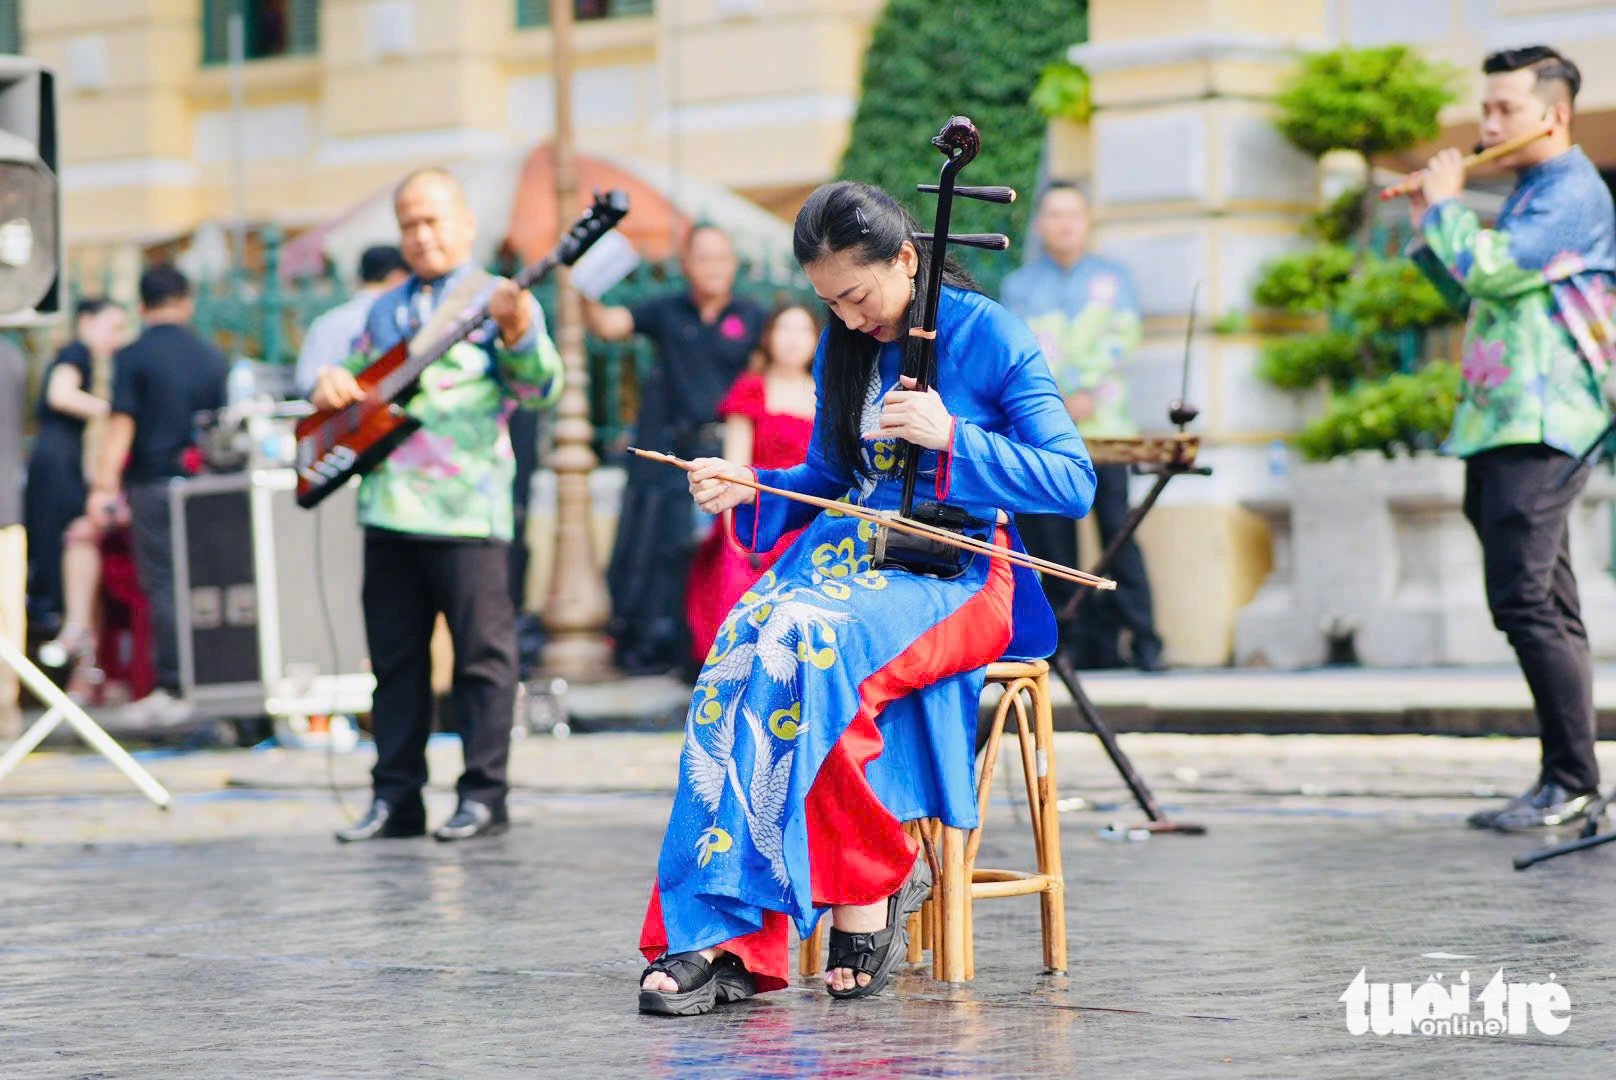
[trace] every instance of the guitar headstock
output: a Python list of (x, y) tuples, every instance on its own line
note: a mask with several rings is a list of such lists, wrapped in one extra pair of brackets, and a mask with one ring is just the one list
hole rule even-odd
[(614, 189), (604, 192), (596, 192), (591, 206), (571, 227), (558, 252), (560, 262), (565, 265), (571, 265), (587, 251), (594, 242), (617, 225), (629, 211), (629, 199), (626, 192)]
[(980, 134), (972, 121), (966, 116), (952, 116), (931, 140), (932, 145), (949, 158), (956, 170), (963, 167), (976, 157), (980, 149)]

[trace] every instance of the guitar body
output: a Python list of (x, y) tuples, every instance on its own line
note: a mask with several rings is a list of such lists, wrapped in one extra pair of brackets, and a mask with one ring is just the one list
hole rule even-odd
[[(411, 351), (410, 343), (402, 340), (355, 376), (364, 396), (343, 409), (318, 411), (304, 418), (296, 427), (297, 504), (310, 509), (354, 476), (368, 473), (422, 425), (403, 409), (423, 371), (456, 344), (466, 339), (491, 317), (486, 303), (465, 315), (438, 338)], [(593, 204), (571, 228), (552, 253), (511, 278), (519, 289), (528, 290), (557, 266), (570, 266), (628, 213), (628, 198), (621, 190), (596, 194)]]
[(296, 500), (299, 506), (310, 509), (355, 476), (370, 471), (420, 427), (420, 422), (407, 414), (401, 405), (385, 397), (381, 385), (409, 360), (407, 343), (402, 341), (355, 376), (365, 396), (343, 409), (318, 411), (302, 419), (297, 426), (297, 474)]

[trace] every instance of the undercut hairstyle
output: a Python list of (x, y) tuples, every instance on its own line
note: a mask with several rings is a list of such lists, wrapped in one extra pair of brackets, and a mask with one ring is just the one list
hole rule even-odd
[(140, 278), (139, 291), (142, 306), (147, 309), (157, 309), (168, 303), (189, 297), (191, 290), (187, 277), (172, 264), (165, 263), (147, 269)]
[[(891, 195), (878, 187), (854, 181), (839, 181), (820, 186), (809, 197), (796, 218), (793, 240), (794, 256), (803, 267), (829, 256), (848, 251), (857, 264), (890, 263), (921, 226)], [(829, 437), (827, 446), (831, 459), (850, 474), (869, 475), (862, 455), (861, 422), (866, 390), (883, 344), (866, 333), (852, 331), (827, 308), (825, 346), (822, 376), (822, 407)], [(914, 243), (919, 260), (915, 296), (908, 308), (904, 325), (897, 328), (905, 345), (905, 371), (917, 363), (922, 339), (908, 335), (908, 329), (922, 321), (931, 262), (930, 243)], [(945, 254), (942, 283), (973, 292), (981, 290), (954, 257)]]
[(1574, 108), (1576, 96), (1580, 90), (1582, 78), (1578, 66), (1556, 50), (1547, 46), (1531, 46), (1522, 48), (1498, 51), (1486, 57), (1482, 66), (1483, 73), (1489, 75), (1525, 70), (1530, 70), (1535, 74), (1534, 89), (1538, 96), (1551, 103), (1557, 102), (1562, 94), (1567, 103)]
[(409, 273), (409, 268), (398, 248), (390, 245), (378, 245), (367, 248), (361, 255), (359, 265), (359, 277), (363, 284), (380, 284), (395, 272)]
[(463, 207), (469, 206), (464, 189), (457, 177), (447, 169), (439, 166), (430, 166), (413, 170), (405, 175), (394, 188), (393, 199), (395, 205), (404, 192), (419, 182), (429, 180), (440, 182), (450, 189), (457, 203)]

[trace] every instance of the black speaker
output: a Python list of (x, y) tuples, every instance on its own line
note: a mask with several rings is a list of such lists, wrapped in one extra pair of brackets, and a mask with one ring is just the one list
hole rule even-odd
[(61, 314), (63, 300), (61, 206), (58, 160), (55, 75), (49, 68), (27, 57), (0, 55), (0, 326), (30, 326), (48, 323)]
[(295, 473), (289, 468), (197, 476), (172, 483), (170, 499), (181, 690), (200, 714), (219, 717), (286, 716), (368, 712), (374, 680), (370, 675), (361, 600), (363, 535), (356, 521), (355, 484), (346, 485), (312, 512), (295, 504)]

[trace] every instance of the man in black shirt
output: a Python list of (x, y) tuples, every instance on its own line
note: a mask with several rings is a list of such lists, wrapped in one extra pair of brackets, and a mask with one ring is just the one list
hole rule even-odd
[(156, 719), (172, 718), (181, 710), (173, 698), (180, 688), (168, 489), (172, 480), (189, 472), (185, 458), (194, 444), (195, 414), (225, 405), (227, 366), (224, 356), (186, 327), (194, 311), (188, 279), (170, 264), (147, 269), (140, 281), (143, 334), (115, 355), (112, 403), (86, 510), (91, 522), (106, 524), (118, 504), (120, 488), (127, 497), (138, 573), (150, 607), (156, 650), (157, 690), (131, 708)]
[[(715, 456), (722, 450), (716, 408), (755, 350), (766, 314), (755, 302), (732, 295), (737, 263), (727, 235), (713, 226), (695, 226), (686, 239), (680, 262), (689, 284), (688, 292), (649, 299), (630, 306), (607, 307), (586, 299), (583, 312), (589, 330), (605, 340), (620, 340), (640, 332), (655, 342), (656, 361), (640, 392), (635, 442), (642, 447), (669, 451), (682, 457)], [(613, 609), (611, 627), (618, 665), (629, 673), (665, 672), (680, 665), (688, 655), (683, 597), (697, 531), (684, 473), (635, 457), (627, 461), (627, 477), (608, 574)]]

